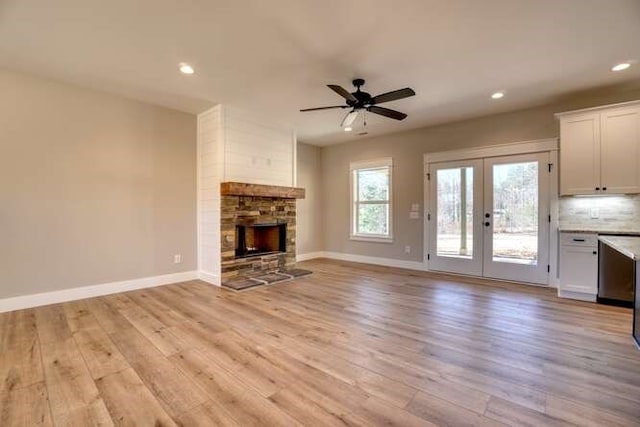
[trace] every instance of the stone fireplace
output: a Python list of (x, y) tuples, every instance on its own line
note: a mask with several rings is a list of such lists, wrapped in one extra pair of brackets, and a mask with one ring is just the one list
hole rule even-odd
[(243, 278), (249, 278), (294, 268), (296, 251), (296, 198), (304, 198), (304, 189), (297, 188), (221, 182), (221, 198), (220, 202), (221, 212), (221, 273), (222, 283)]

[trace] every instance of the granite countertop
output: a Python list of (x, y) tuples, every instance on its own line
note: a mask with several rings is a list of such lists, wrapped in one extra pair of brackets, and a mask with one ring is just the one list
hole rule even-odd
[(640, 259), (640, 237), (628, 236), (599, 236), (598, 240), (611, 247), (623, 254), (629, 257), (635, 261)]
[(573, 233), (595, 233), (601, 235), (613, 235), (617, 234), (635, 236), (640, 236), (640, 230), (618, 230), (596, 229), (582, 228), (564, 227), (560, 227), (559, 230), (560, 232)]

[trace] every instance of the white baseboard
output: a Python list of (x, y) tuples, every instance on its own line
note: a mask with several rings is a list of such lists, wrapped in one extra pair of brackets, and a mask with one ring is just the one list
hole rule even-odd
[(562, 290), (558, 290), (558, 296), (562, 298), (572, 299), (590, 302), (597, 302), (597, 296), (596, 294), (581, 292)]
[(111, 294), (164, 285), (198, 279), (198, 273), (194, 271), (183, 272), (128, 280), (94, 285), (73, 288), (55, 291), (0, 299), (0, 313), (28, 308), (83, 299)]
[(301, 262), (299, 261), (304, 261), (317, 258), (321, 258), (326, 257), (324, 252), (320, 251), (318, 252), (313, 252), (302, 254), (297, 254), (296, 257), (296, 261)]
[(221, 286), (221, 283), (220, 276), (217, 274), (204, 271), (199, 271), (198, 274), (198, 278), (203, 281), (216, 286)]
[(416, 261), (400, 260), (387, 258), (367, 256), (337, 252), (322, 252), (322, 257), (331, 259), (361, 263), (384, 266), (391, 267), (401, 268), (420, 271), (426, 271), (426, 267), (422, 262)]

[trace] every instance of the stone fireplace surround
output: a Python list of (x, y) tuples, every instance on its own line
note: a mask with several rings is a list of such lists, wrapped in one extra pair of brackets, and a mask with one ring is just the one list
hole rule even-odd
[[(285, 269), (289, 270), (295, 268), (296, 252), (296, 198), (304, 198), (304, 189), (299, 188), (228, 182), (222, 182), (221, 187), (221, 199), (220, 203), (221, 211), (221, 267), (222, 283), (243, 278), (250, 278)], [(286, 251), (261, 255), (240, 257), (236, 256), (236, 225), (245, 225), (247, 224), (286, 224)]]

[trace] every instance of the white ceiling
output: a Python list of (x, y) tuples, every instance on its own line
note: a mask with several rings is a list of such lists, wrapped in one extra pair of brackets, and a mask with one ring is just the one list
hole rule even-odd
[[(640, 60), (640, 0), (230, 0), (226, 1), (202, 0), (0, 0), (0, 66), (128, 95), (127, 96), (191, 112), (199, 112), (213, 104), (223, 103), (258, 111), (295, 127), (301, 141), (322, 145), (358, 138), (355, 134), (346, 134), (338, 127), (345, 110), (299, 113), (300, 108), (341, 104), (341, 98), (324, 86), (329, 83), (340, 84), (349, 89), (354, 76), (367, 79), (366, 90), (374, 94), (409, 86), (416, 90), (418, 96), (384, 105), (410, 114), (402, 123), (370, 114), (368, 129), (370, 136), (539, 104), (563, 93), (640, 78), (640, 64), (620, 74), (609, 71), (612, 64), (629, 59)], [(181, 60), (194, 65), (196, 75), (182, 76), (176, 69)], [(497, 90), (507, 90), (507, 96), (496, 102), (488, 96)]]

